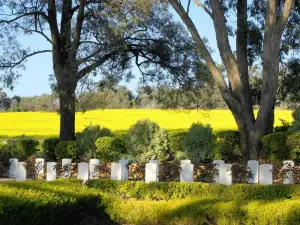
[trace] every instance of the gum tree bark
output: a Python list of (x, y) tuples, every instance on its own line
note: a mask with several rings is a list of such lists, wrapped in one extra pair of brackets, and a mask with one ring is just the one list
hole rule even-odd
[(241, 136), (242, 148), (245, 162), (250, 159), (259, 159), (259, 151), (261, 147), (262, 137), (272, 131), (274, 120), (274, 111), (278, 81), (280, 54), (280, 47), (282, 35), (293, 6), (294, 0), (286, 0), (283, 9), (279, 12), (277, 0), (268, 0), (265, 22), (264, 40), (263, 47), (263, 82), (262, 99), (256, 120), (253, 110), (249, 82), (248, 70), (247, 49), (247, 0), (237, 0), (237, 23), (236, 46), (236, 58), (230, 46), (224, 14), (220, 0), (210, 0), (211, 11), (202, 3), (198, 0), (193, 0), (197, 5), (203, 8), (213, 21), (216, 37), (218, 47), (222, 61), (225, 66), (229, 81), (229, 85), (227, 85), (221, 72), (217, 67), (192, 20), (180, 1), (176, 0), (168, 0), (187, 27), (194, 40), (199, 53), (203, 56), (210, 71), (218, 87), (225, 102), (233, 114)]

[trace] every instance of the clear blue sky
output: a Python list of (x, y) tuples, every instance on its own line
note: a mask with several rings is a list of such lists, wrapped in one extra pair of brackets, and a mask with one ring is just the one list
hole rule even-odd
[[(26, 66), (26, 70), (21, 72), (22, 76), (17, 82), (13, 91), (7, 89), (3, 89), (11, 98), (13, 95), (28, 96), (40, 95), (44, 93), (51, 93), (48, 79), (50, 74), (53, 74), (52, 62), (52, 58), (51, 53), (47, 53), (34, 56), (27, 61)], [(213, 57), (215, 61), (220, 62), (220, 58), (219, 53), (217, 49), (216, 39), (212, 21), (207, 14), (192, 1), (190, 11), (190, 15), (194, 22), (199, 32), (202, 37), (206, 37), (209, 41), (209, 46), (214, 50)], [(33, 50), (52, 49), (48, 42), (38, 35), (32, 36), (22, 36), (20, 41), (23, 46), (29, 47)], [(125, 85), (131, 90), (135, 92), (137, 88), (137, 79), (135, 79), (128, 83), (122, 83)], [(137, 78), (138, 77), (140, 72), (134, 67), (133, 72)], [(180, 20), (177, 14), (171, 9), (175, 19)], [(235, 47), (233, 39), (230, 39), (232, 48)]]

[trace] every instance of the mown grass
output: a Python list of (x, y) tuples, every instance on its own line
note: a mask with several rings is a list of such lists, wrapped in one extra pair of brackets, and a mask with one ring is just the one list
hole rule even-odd
[[(169, 130), (186, 130), (195, 122), (201, 122), (205, 124), (210, 124), (215, 132), (223, 130), (233, 130), (237, 129), (233, 116), (229, 110), (178, 110), (177, 111), (167, 110), (127, 109), (116, 109), (114, 110), (101, 110), (89, 111), (85, 113), (78, 112), (76, 115), (76, 130), (80, 131), (90, 124), (96, 125), (97, 124), (110, 129), (113, 131), (122, 131), (126, 130), (138, 120), (148, 118), (158, 123), (163, 128)], [(35, 137), (38, 139), (48, 137), (57, 136), (59, 132), (59, 114), (55, 113), (41, 112), (20, 112), (16, 113), (0, 113), (0, 136), (5, 137), (24, 135)], [(289, 122), (292, 121), (291, 112), (293, 111), (285, 110), (275, 110), (275, 125), (280, 125), (280, 119), (283, 119)]]

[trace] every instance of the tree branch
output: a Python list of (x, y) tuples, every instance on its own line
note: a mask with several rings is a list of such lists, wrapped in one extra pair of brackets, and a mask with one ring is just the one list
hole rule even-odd
[(7, 24), (17, 21), (22, 18), (28, 16), (33, 16), (40, 15), (48, 21), (48, 17), (45, 13), (41, 12), (31, 12), (29, 13), (25, 13), (14, 18), (10, 20), (0, 20), (0, 23), (7, 23)]
[(84, 19), (84, 12), (85, 4), (85, 0), (80, 0), (80, 4), (77, 15), (77, 21), (75, 30), (75, 34), (73, 44), (73, 49), (77, 49), (80, 43), (80, 38), (81, 34), (82, 26)]
[(23, 62), (28, 58), (35, 55), (45, 53), (52, 52), (52, 50), (43, 50), (41, 51), (36, 51), (24, 56), (23, 58), (16, 62), (9, 63), (5, 64), (0, 64), (0, 68), (13, 68), (19, 65)]
[(287, 22), (293, 5), (294, 1), (295, 0), (286, 0), (284, 6), (282, 13), (279, 20), (279, 24), (281, 31), (282, 31)]
[(212, 14), (206, 6), (198, 0), (194, 0), (195, 3), (202, 8), (203, 8), (206, 13), (212, 18), (213, 17)]
[(52, 43), (52, 42), (50, 38), (41, 31), (35, 30), (28, 30), (24, 33), (28, 33), (32, 32), (37, 33), (44, 37), (51, 45)]

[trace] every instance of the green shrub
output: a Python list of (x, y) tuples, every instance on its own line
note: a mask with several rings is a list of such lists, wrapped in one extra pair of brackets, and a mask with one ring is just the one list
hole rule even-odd
[(1, 148), (6, 151), (10, 153), (11, 157), (18, 158), (20, 162), (21, 161), (26, 159), (31, 155), (37, 152), (38, 151), (39, 141), (22, 136), (22, 137), (15, 139), (11, 139), (7, 140), (7, 143)]
[(72, 224), (76, 225), (83, 224), (113, 224), (112, 222), (104, 211), (103, 206), (100, 206), (102, 199), (98, 191), (84, 187), (77, 181), (69, 181), (39, 182), (28, 181), (24, 182), (0, 182), (0, 225), (42, 225), (65, 224)]
[(0, 145), (0, 177), (7, 176), (7, 174), (9, 167), (10, 163), (9, 162), (10, 157), (11, 159), (11, 154), (7, 151), (4, 149), (3, 150), (3, 146), (1, 147)]
[(96, 157), (96, 147), (95, 143), (98, 138), (108, 136), (112, 136), (112, 134), (110, 130), (106, 128), (102, 128), (98, 125), (94, 126), (90, 125), (85, 128), (82, 132), (78, 132), (76, 135), (76, 140), (78, 148), (78, 152), (79, 156), (82, 160)]
[(200, 123), (193, 123), (192, 125), (185, 136), (183, 142), (183, 146), (185, 150), (185, 154), (186, 158), (191, 159), (193, 163), (198, 163), (201, 161), (203, 162), (211, 160), (212, 156), (212, 147), (214, 139), (214, 137), (211, 126), (209, 125), (204, 125)]
[(286, 142), (288, 134), (289, 133), (283, 132), (275, 132), (277, 133), (272, 133), (268, 135), (265, 135), (262, 140), (263, 142), (263, 148), (260, 154), (262, 159), (264, 159), (272, 162), (276, 162), (284, 160), (290, 159), (290, 149), (287, 147)]
[(186, 134), (186, 132), (178, 132), (172, 131), (174, 132), (169, 132), (170, 146), (170, 150), (173, 158), (177, 160), (185, 159), (185, 155), (183, 145), (183, 140)]
[(295, 161), (298, 164), (300, 164), (300, 132), (297, 132), (290, 134), (287, 138), (286, 144), (291, 151), (291, 159)]
[(241, 147), (240, 134), (238, 131), (231, 130), (228, 130), (224, 131), (218, 132), (217, 136), (217, 140), (214, 146), (214, 159), (222, 159), (226, 161), (226, 162), (237, 163), (241, 163), (242, 161), (242, 151)]
[(289, 131), (294, 132), (300, 131), (300, 107), (299, 107), (295, 109), (292, 114), (294, 121), (293, 121), (291, 126), (289, 130)]
[(60, 142), (56, 145), (55, 152), (58, 161), (62, 160), (64, 158), (69, 158), (73, 160), (77, 160), (78, 158), (78, 149), (77, 142), (75, 141), (64, 141)]
[(45, 139), (42, 146), (43, 152), (44, 157), (48, 160), (56, 160), (56, 156), (55, 151), (57, 145), (60, 141), (60, 139), (58, 138), (47, 138), (49, 139)]
[(126, 154), (126, 150), (124, 142), (122, 139), (114, 137), (100, 137), (102, 138), (98, 138), (95, 145), (96, 145), (96, 156), (102, 161), (107, 162), (111, 162), (116, 161), (122, 158), (122, 154)]
[(143, 163), (147, 162), (152, 159), (157, 159), (162, 162), (170, 159), (170, 150), (168, 134), (165, 130), (160, 128), (158, 124), (147, 119), (138, 121), (135, 125), (131, 126), (128, 132), (126, 140), (126, 148), (129, 154), (133, 161), (135, 161), (139, 163)]

